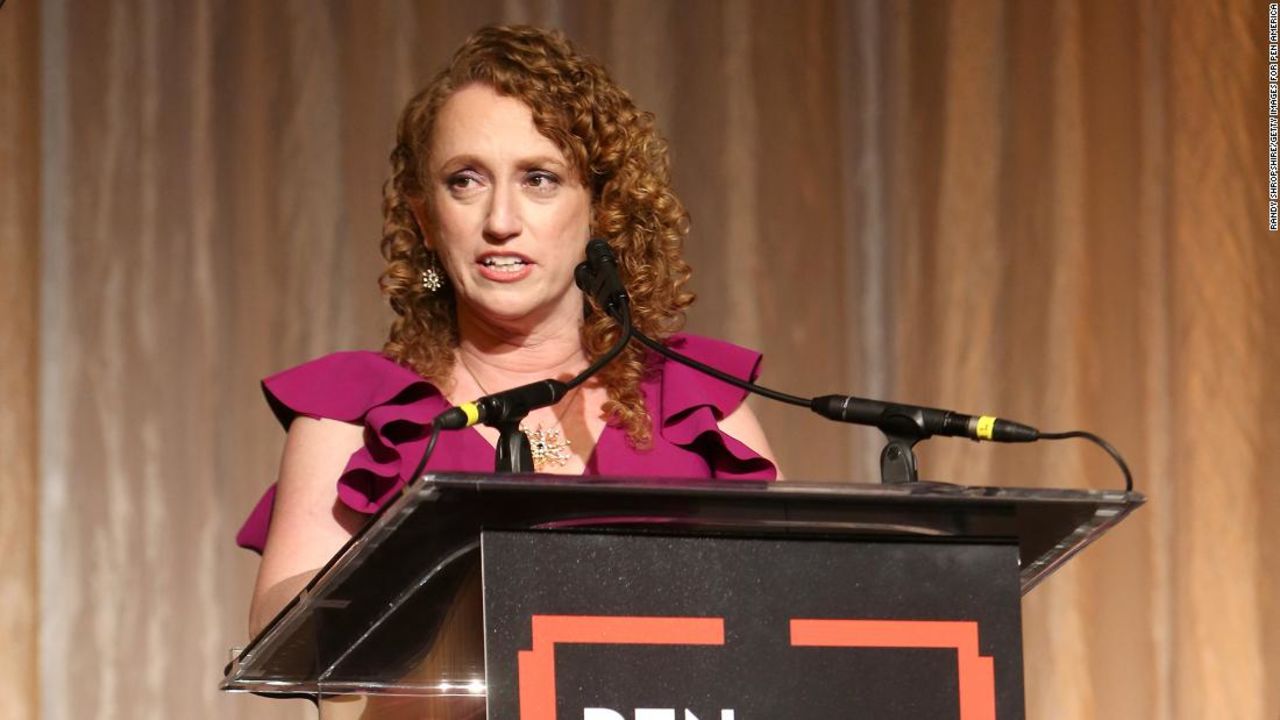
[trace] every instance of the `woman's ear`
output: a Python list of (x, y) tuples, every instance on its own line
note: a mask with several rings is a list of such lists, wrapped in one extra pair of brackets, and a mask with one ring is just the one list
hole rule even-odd
[(429, 217), (424, 200), (420, 198), (409, 198), (408, 203), (412, 213), (418, 226), (419, 232), (428, 250), (431, 250)]

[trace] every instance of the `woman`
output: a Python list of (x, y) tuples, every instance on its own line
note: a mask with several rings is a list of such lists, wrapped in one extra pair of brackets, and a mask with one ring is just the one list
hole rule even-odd
[[(489, 27), (470, 37), (434, 81), (409, 102), (400, 119), (390, 181), (385, 186), (382, 288), (397, 316), (382, 354), (339, 352), (264, 380), (267, 398), (288, 432), (279, 479), (241, 531), (237, 541), (263, 553), (251, 610), (251, 628), (255, 633), (354, 532), (407, 482), (425, 447), (425, 424), (438, 412), (462, 402), (548, 377), (568, 379), (605, 352), (618, 336), (618, 328), (574, 285), (573, 272), (590, 237), (605, 237), (615, 250), (638, 330), (743, 378), (755, 376), (760, 355), (725, 343), (675, 334), (693, 297), (684, 288), (690, 273), (680, 254), (688, 216), (670, 188), (666, 144), (657, 136), (651, 115), (639, 111), (598, 64), (577, 54), (559, 34), (529, 27)], [(634, 345), (598, 375), (551, 407), (535, 410), (524, 423), (534, 443), (536, 469), (547, 473), (758, 478), (778, 477), (772, 453), (740, 390), (660, 360)], [(442, 435), (427, 470), (491, 471), (497, 431), (484, 427)]]

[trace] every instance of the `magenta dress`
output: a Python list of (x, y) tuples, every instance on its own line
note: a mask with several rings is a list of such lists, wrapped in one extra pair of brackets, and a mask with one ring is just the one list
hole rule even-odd
[[(286, 430), (295, 417), (328, 418), (365, 426), (364, 445), (353, 454), (337, 481), (338, 499), (357, 512), (372, 514), (404, 488), (426, 447), (426, 425), (436, 415), (452, 406), (435, 386), (411, 370), (373, 351), (333, 353), (266, 378), (262, 384), (269, 404)], [(661, 360), (641, 385), (653, 424), (651, 448), (641, 451), (630, 446), (623, 428), (607, 425), (586, 464), (585, 474), (627, 477), (682, 477), (760, 480), (776, 480), (775, 465), (717, 427), (717, 423), (740, 405), (746, 392), (671, 361)], [(495, 450), (477, 431), (470, 429), (442, 433), (425, 470), (436, 472), (492, 472)], [(731, 344), (684, 333), (670, 339), (673, 349), (740, 378), (754, 380), (759, 372), (761, 354)], [(261, 552), (267, 537), (275, 495), (275, 485), (268, 489), (237, 534), (237, 545)]]

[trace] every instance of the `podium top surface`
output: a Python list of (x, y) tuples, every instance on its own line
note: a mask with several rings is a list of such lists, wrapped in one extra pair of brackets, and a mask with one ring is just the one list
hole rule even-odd
[[(1020, 549), (1021, 579), (1024, 594), (1072, 556), (1145, 502), (1145, 496), (1135, 492), (1040, 488), (971, 487), (931, 482), (896, 485), (839, 483), (733, 481), (700, 479), (582, 477), (554, 475), (485, 475), (439, 474), (424, 476), (387, 509), (391, 515), (400, 516), (421, 504), (450, 509), (446, 524), (437, 530), (471, 537), (486, 529), (562, 530), (751, 536), (1017, 543)], [(401, 523), (380, 518), (364, 535), (387, 533)], [(461, 506), (468, 509), (461, 517), (452, 513)]]
[[(380, 512), (230, 664), (222, 688), (273, 694), (320, 692), (324, 687), (342, 687), (345, 691), (378, 692), (377, 674), (366, 668), (355, 679), (338, 670), (352, 665), (352, 656), (340, 650), (326, 654), (318, 627), (345, 626), (336, 634), (355, 639), (369, 633), (355, 608), (391, 605), (411, 596), (423, 596), (457, 559), (475, 553), (482, 531), (501, 530), (680, 535), (684, 536), (1017, 545), (1019, 581), (1024, 594), (1146, 501), (1142, 494), (1117, 491), (1032, 488), (969, 487), (927, 482), (900, 485), (583, 477), (548, 475), (432, 474), (420, 478)], [(471, 666), (458, 677), (483, 677), (483, 668)], [(442, 598), (427, 606), (445, 608), (450, 600)]]

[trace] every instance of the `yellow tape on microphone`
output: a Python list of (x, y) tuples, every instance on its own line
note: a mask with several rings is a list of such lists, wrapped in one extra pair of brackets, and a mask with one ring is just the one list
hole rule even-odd
[(982, 440), (992, 440), (994, 428), (997, 418), (993, 416), (980, 416), (976, 426), (976, 433), (978, 438)]

